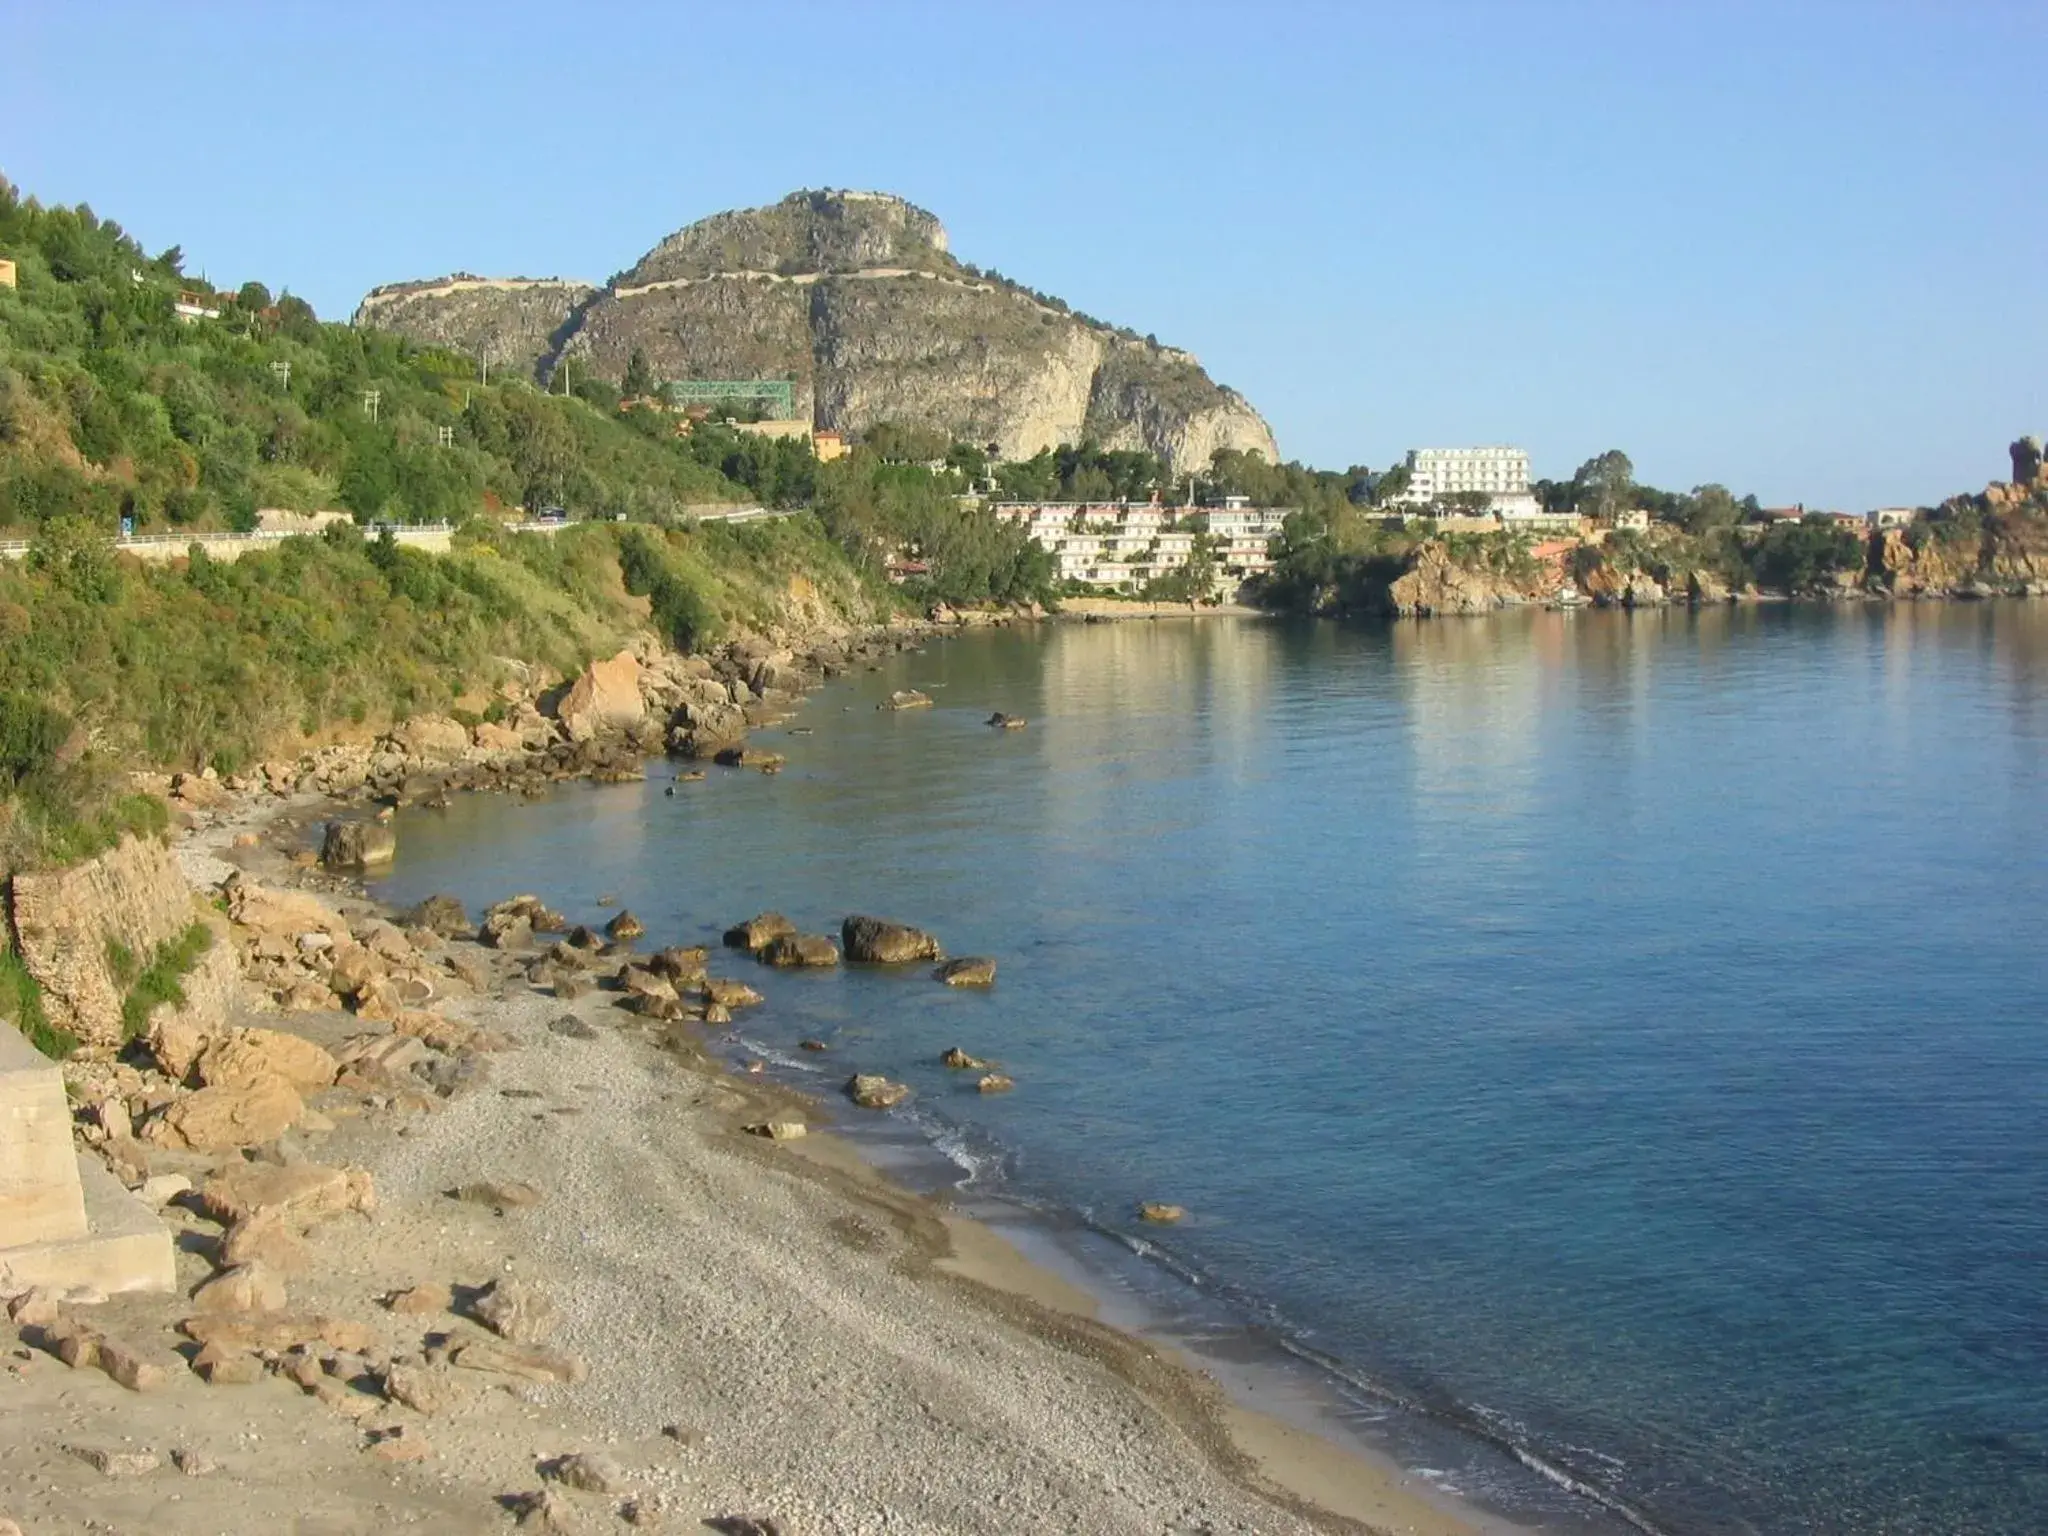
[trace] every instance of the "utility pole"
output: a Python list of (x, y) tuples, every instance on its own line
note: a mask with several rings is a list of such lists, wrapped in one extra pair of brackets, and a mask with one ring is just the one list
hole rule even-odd
[(367, 415), (374, 423), (378, 418), (378, 411), (381, 398), (381, 391), (376, 389), (370, 389), (362, 392), (362, 404)]
[(445, 447), (452, 447), (454, 443), (454, 427), (445, 425), (437, 428), (437, 439), (440, 446)]
[(270, 363), (270, 368), (274, 376), (279, 380), (281, 387), (288, 391), (291, 368), (291, 363), (287, 360), (275, 360)]

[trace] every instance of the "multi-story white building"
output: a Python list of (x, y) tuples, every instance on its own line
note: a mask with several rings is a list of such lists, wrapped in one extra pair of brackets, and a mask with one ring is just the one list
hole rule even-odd
[(1410, 483), (1400, 499), (1412, 503), (1427, 503), (1460, 493), (1480, 493), (1495, 497), (1525, 495), (1530, 491), (1529, 460), (1525, 450), (1503, 446), (1410, 450), (1406, 459)]
[(1198, 509), (1173, 508), (1152, 504), (1044, 503), (998, 503), (991, 508), (995, 516), (1019, 524), (1030, 538), (1055, 556), (1060, 579), (1104, 588), (1135, 590), (1188, 564), (1197, 532), (1209, 534), (1220, 574), (1228, 580), (1271, 569), (1268, 541), (1279, 529), (1286, 510), (1250, 507), (1242, 498), (1234, 498), (1225, 507)]
[(1419, 509), (1460, 494), (1485, 496), (1485, 514), (1497, 517), (1503, 531), (1563, 530), (1576, 527), (1576, 516), (1546, 512), (1531, 489), (1528, 454), (1523, 450), (1505, 445), (1470, 448), (1411, 450), (1406, 457), (1409, 485), (1395, 499), (1396, 504)]

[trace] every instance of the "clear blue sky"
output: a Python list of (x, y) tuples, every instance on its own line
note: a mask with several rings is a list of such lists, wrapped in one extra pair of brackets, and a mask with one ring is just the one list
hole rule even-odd
[(893, 190), (939, 214), (958, 254), (1190, 350), (1267, 414), (1286, 454), (1320, 465), (1387, 464), (1411, 446), (1513, 441), (1554, 477), (1609, 446), (1627, 450), (1645, 481), (1677, 489), (1713, 479), (1771, 502), (1850, 507), (1930, 501), (2002, 474), (2009, 438), (2048, 424), (2048, 5), (2029, 0), (1367, 4), (1065, 3), (538, 5), (158, 5), (0, 0), (0, 170), (46, 201), (87, 201), (154, 248), (178, 242), (208, 278), (288, 286), (337, 319), (374, 283), (451, 271), (606, 278), (676, 226), (816, 185)]

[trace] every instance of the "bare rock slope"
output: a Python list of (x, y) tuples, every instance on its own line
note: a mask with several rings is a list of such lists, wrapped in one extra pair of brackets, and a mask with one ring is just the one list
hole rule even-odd
[(672, 234), (602, 289), (558, 280), (452, 278), (380, 287), (365, 299), (354, 320), (548, 377), (565, 360), (617, 380), (637, 347), (662, 379), (789, 379), (798, 411), (824, 428), (854, 432), (886, 420), (930, 426), (1018, 457), (1089, 437), (1110, 448), (1149, 449), (1177, 469), (1205, 464), (1218, 447), (1278, 454), (1270, 428), (1241, 395), (1211, 380), (1191, 355), (1074, 313), (1061, 303), (955, 260), (936, 217), (892, 195), (833, 191), (796, 193), (769, 207), (717, 214)]

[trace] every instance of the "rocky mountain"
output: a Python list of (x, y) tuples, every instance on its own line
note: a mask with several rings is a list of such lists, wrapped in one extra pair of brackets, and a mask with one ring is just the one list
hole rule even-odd
[(856, 432), (886, 420), (930, 426), (1018, 457), (1088, 437), (1109, 448), (1150, 449), (1177, 471), (1205, 465), (1219, 447), (1278, 455), (1270, 428), (1241, 395), (1212, 381), (1192, 355), (1072, 312), (1063, 304), (957, 261), (935, 216), (893, 195), (831, 191), (796, 193), (769, 207), (717, 214), (672, 234), (603, 288), (560, 280), (450, 278), (380, 287), (363, 300), (354, 322), (468, 352), (546, 380), (564, 363), (617, 380), (637, 347), (662, 379), (789, 379), (799, 410), (823, 429)]

